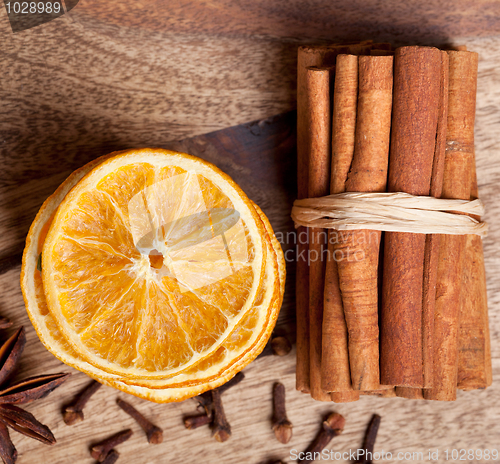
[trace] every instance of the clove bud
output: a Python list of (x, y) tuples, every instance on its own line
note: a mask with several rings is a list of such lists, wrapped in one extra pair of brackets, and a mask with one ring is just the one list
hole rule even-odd
[(288, 339), (282, 336), (277, 336), (279, 337), (276, 337), (271, 340), (271, 344), (272, 350), (274, 355), (279, 356), (284, 356), (288, 354), (291, 350), (292, 346)]
[(64, 422), (68, 425), (73, 425), (84, 420), (84, 416), (83, 409), (90, 398), (101, 386), (101, 384), (94, 380), (78, 393), (71, 404), (67, 405), (63, 408), (63, 418)]
[(91, 447), (91, 456), (99, 462), (104, 462), (106, 458), (113, 448), (118, 445), (128, 440), (133, 434), (132, 430), (128, 429), (120, 432), (102, 441), (95, 444)]
[(101, 463), (104, 464), (114, 464), (118, 459), (120, 455), (116, 450), (112, 449), (107, 455), (103, 462)]
[(283, 336), (276, 336), (271, 339), (266, 345), (263, 350), (259, 355), (258, 358), (264, 357), (272, 355), (277, 356), (284, 356), (288, 354), (291, 350), (292, 346), (288, 339)]

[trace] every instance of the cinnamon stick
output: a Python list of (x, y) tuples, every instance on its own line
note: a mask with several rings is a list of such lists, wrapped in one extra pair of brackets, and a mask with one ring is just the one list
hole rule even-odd
[[(388, 191), (393, 192), (401, 191), (416, 195), (429, 195), (432, 175), (440, 96), (441, 52), (434, 47), (401, 47), (396, 50), (395, 57), (392, 128), (388, 184)], [(425, 242), (425, 234), (385, 233), (380, 348), (381, 384), (420, 387), (424, 386), (422, 337), (423, 307), (423, 285)]]
[[(371, 47), (370, 40), (356, 44), (341, 45), (303, 46), (298, 49), (297, 102), (297, 153), (298, 169), (297, 174), (299, 199), (308, 197), (308, 179), (310, 136), (308, 122), (308, 113), (310, 104), (308, 94), (306, 90), (306, 80), (307, 68), (311, 66), (331, 66), (335, 64), (336, 56), (340, 53), (366, 53)], [(297, 343), (296, 389), (308, 393), (310, 389), (309, 375), (310, 369), (309, 356), (309, 269), (307, 260), (308, 248), (308, 229), (300, 226), (297, 231), (297, 243), (296, 292)]]
[[(309, 177), (308, 192), (310, 198), (325, 196), (329, 190), (331, 139), (330, 92), (330, 78), (331, 68), (308, 67), (306, 77), (306, 84), (310, 102), (308, 123), (311, 136), (309, 140)], [(322, 401), (330, 401), (330, 396), (321, 387), (321, 362), (323, 307), (323, 300), (325, 276), (325, 261), (322, 256), (326, 245), (327, 232), (322, 229), (311, 228), (309, 232), (310, 239), (309, 248), (309, 317), (310, 349), (310, 390), (312, 398)]]
[[(381, 235), (381, 231), (356, 230), (339, 234), (340, 238), (335, 244), (335, 255), (338, 267), (339, 280), (345, 316), (349, 335), (349, 357), (352, 386), (356, 390), (377, 390), (380, 384), (379, 369), (378, 289), (378, 263)], [(360, 192), (382, 192), (386, 191), (391, 119), (393, 72), (393, 56), (364, 56), (359, 58), (359, 86), (354, 155), (345, 187), (345, 191)]]
[[(485, 268), (482, 241), (480, 237), (473, 235), (467, 235), (465, 250), (465, 263), (462, 276), (462, 288), (459, 319), (460, 323), (458, 341), (458, 388), (463, 390), (484, 389), (492, 384), (492, 369), (487, 300)], [(471, 200), (478, 198), (478, 192), (475, 162), (473, 161), (472, 165)]]
[(306, 227), (300, 227), (296, 230), (298, 239), (297, 244), (296, 281), (296, 328), (297, 332), (296, 337), (296, 389), (305, 393), (310, 393), (309, 370), (309, 312), (308, 307), (309, 301), (309, 270), (307, 262), (308, 240), (308, 232)]
[[(332, 59), (330, 55), (336, 56), (336, 52), (324, 47), (299, 47), (298, 54), (297, 99), (297, 184), (298, 188), (297, 197), (300, 199), (308, 197), (308, 182), (310, 135), (309, 131), (308, 114), (310, 105), (306, 82), (307, 68), (311, 66), (319, 66)], [(296, 389), (303, 392), (310, 392), (309, 376), (310, 372), (309, 335), (309, 267), (307, 259), (308, 247), (308, 230), (304, 227), (298, 227), (297, 234), (296, 293), (297, 344), (296, 365)]]
[[(298, 168), (298, 198), (305, 198), (308, 194), (308, 179), (310, 136), (308, 125), (309, 97), (306, 91), (306, 79), (307, 67), (314, 66), (331, 66), (335, 64), (336, 56), (340, 53), (366, 53), (372, 48), (371, 40), (359, 43), (340, 45), (307, 46), (299, 47), (298, 54), (297, 114), (297, 146)], [(307, 260), (308, 250), (308, 232), (306, 228), (301, 227), (297, 230), (298, 236), (297, 252), (298, 254), (296, 276), (297, 351), (296, 388), (301, 391), (310, 392), (310, 366), (309, 301), (309, 269)]]
[(357, 104), (358, 94), (358, 56), (342, 54), (337, 56), (333, 102), (332, 135), (332, 164), (330, 193), (340, 193), (345, 191), (345, 185), (352, 162), (354, 154)]
[(297, 251), (296, 274), (296, 328), (297, 332), (296, 337), (296, 389), (305, 393), (310, 393), (309, 369), (310, 367), (309, 358), (309, 290), (309, 267), (307, 262), (308, 242), (308, 231), (306, 227), (299, 227), (297, 230)]
[[(480, 389), (486, 388), (492, 384), (492, 376), (491, 353), (486, 286), (486, 280), (482, 242), (480, 238), (474, 235), (467, 235), (465, 250), (465, 263), (462, 278), (462, 288), (459, 319), (460, 319), (458, 355), (458, 388), (465, 390)], [(476, 172), (475, 153), (473, 157), (471, 173), (471, 200), (479, 198)], [(467, 47), (464, 45), (455, 47), (456, 51), (467, 51)]]
[[(323, 339), (322, 350), (322, 387), (325, 391), (339, 392), (338, 396), (332, 393), (332, 400), (336, 402), (355, 401), (360, 395), (346, 392), (352, 389), (350, 375), (348, 344), (348, 335), (339, 284), (337, 262), (333, 259), (334, 253), (334, 243), (338, 232), (331, 230), (329, 234), (324, 295), (324, 305), (322, 335)], [(332, 169), (330, 185), (330, 193), (340, 193), (345, 191), (345, 184), (354, 153), (356, 116), (358, 85), (358, 57), (353, 55), (338, 55), (336, 64), (332, 124)]]
[[(422, 324), (423, 350), (423, 388), (431, 388), (433, 380), (434, 348), (434, 323), (437, 273), (440, 243), (440, 234), (430, 234), (426, 236), (424, 259), (423, 290)], [(448, 109), (449, 61), (446, 51), (441, 51), (440, 92), (436, 140), (431, 181), (430, 190), (430, 195), (437, 198), (441, 198), (443, 185)], [(415, 399), (417, 393), (401, 388), (399, 396)], [(403, 396), (407, 393), (411, 396)], [(422, 392), (418, 392), (421, 397)]]
[[(436, 299), (434, 329), (434, 371), (432, 388), (423, 392), (426, 399), (449, 401), (455, 401), (458, 378), (458, 342), (460, 293), (462, 288), (462, 277), (465, 261), (466, 235), (458, 236), (442, 235), (440, 244), (436, 291)], [(449, 81), (447, 139), (442, 198), (469, 199), (471, 190), (471, 173), (474, 149), (474, 128), (477, 73), (477, 63), (478, 57), (476, 53), (464, 51), (448, 51), (449, 59)]]

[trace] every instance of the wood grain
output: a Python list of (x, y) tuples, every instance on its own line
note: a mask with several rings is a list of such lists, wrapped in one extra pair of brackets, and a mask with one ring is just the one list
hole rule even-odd
[[(476, 129), (476, 147), (480, 196), (486, 204), (490, 233), (484, 241), (490, 311), (494, 386), (482, 392), (459, 392), (457, 401), (451, 404), (365, 397), (355, 404), (320, 404), (295, 390), (294, 351), (284, 358), (260, 358), (245, 369), (246, 380), (222, 397), (234, 435), (224, 445), (213, 440), (208, 429), (185, 431), (181, 416), (195, 412), (194, 401), (162, 406), (126, 398), (166, 432), (163, 445), (148, 445), (143, 433), (114, 403), (119, 393), (105, 386), (91, 399), (85, 421), (70, 428), (61, 421), (60, 407), (88, 382), (87, 377), (61, 364), (43, 348), (28, 320), (19, 287), (19, 263), (0, 275), (0, 314), (27, 328), (27, 347), (18, 372), (18, 378), (43, 372), (74, 371), (68, 383), (47, 398), (26, 407), (42, 422), (50, 426), (59, 442), (51, 448), (13, 432), (12, 436), (20, 455), (18, 463), (91, 464), (88, 445), (128, 426), (134, 430), (134, 437), (119, 447), (122, 462), (130, 464), (200, 462), (261, 464), (277, 458), (290, 462), (290, 449), (304, 450), (318, 431), (321, 417), (334, 410), (346, 415), (346, 430), (329, 447), (336, 452), (361, 447), (365, 427), (373, 412), (383, 416), (375, 450), (397, 452), (439, 450), (442, 463), (445, 448), (483, 449), (498, 446), (500, 411), (495, 405), (500, 401), (500, 288), (497, 277), (500, 273), (500, 158), (499, 151), (500, 64), (499, 3), (489, 1), (363, 2), (362, 13), (359, 0), (348, 4), (315, 2), (306, 9), (303, 2), (208, 2), (202, 3), (158, 2), (102, 2), (82, 0), (72, 13), (43, 26), (13, 35), (2, 7), (0, 13), (0, 257), (15, 257), (22, 250), (24, 237), (40, 204), (73, 169), (100, 155), (116, 149), (138, 146), (168, 146), (170, 141), (185, 139), (180, 148), (210, 160), (231, 175), (269, 215), (277, 233), (292, 232), (288, 209), (294, 196), (293, 115), (275, 122), (289, 128), (268, 143), (254, 149), (254, 133), (271, 129), (272, 120), (238, 128), (229, 136), (209, 134), (196, 140), (191, 137), (295, 109), (296, 52), (298, 44), (326, 38), (395, 38), (399, 41), (435, 44), (450, 40), (480, 53)], [(278, 379), (286, 385), (288, 418), (294, 423), (294, 436), (288, 446), (276, 442), (270, 424), (272, 383)], [(278, 324), (281, 330), (291, 330), (294, 319), (294, 272), (290, 265), (285, 301)], [(463, 39), (464, 35), (483, 37)]]
[(135, 0), (121, 0), (119, 4), (94, 0), (81, 0), (73, 14), (86, 18), (94, 18), (106, 23), (158, 31), (168, 30), (178, 33), (195, 31), (200, 33), (234, 35), (261, 35), (285, 38), (293, 37), (334, 40), (357, 40), (364, 38), (417, 42), (444, 40), (459, 35), (491, 35), (500, 32), (500, 5), (490, 0), (477, 0), (473, 2), (466, 0), (447, 1), (424, 0), (417, 3), (392, 0), (381, 2), (358, 0), (348, 2), (337, 0), (326, 2), (316, 0), (310, 3), (299, 0), (277, 0), (270, 2), (263, 0), (248, 2), (241, 0), (217, 0), (194, 4), (189, 0), (177, 0), (168, 2), (168, 6), (161, 0), (142, 2)]

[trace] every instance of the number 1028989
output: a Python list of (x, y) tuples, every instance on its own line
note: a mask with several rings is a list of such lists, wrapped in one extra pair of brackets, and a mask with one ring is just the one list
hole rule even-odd
[(497, 449), (475, 449), (477, 450), (469, 449), (445, 449), (444, 452), (446, 461), (450, 460), (455, 461), (464, 461), (479, 460), (486, 461), (493, 460), (497, 460), (499, 456), (499, 453)]
[(61, 12), (62, 6), (60, 2), (6, 2), (5, 5), (8, 14), (14, 13), (17, 14), (32, 14), (53, 13), (57, 14)]

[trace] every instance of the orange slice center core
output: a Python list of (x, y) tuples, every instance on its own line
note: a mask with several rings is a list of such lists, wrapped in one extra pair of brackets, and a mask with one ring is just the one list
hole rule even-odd
[(150, 264), (152, 268), (157, 269), (161, 269), (163, 266), (164, 260), (163, 255), (155, 250), (152, 250), (150, 254), (149, 255)]

